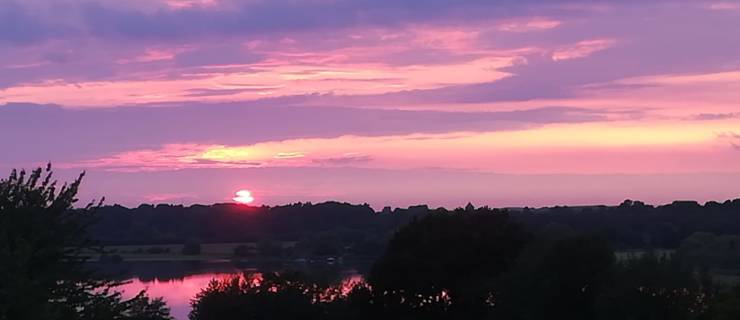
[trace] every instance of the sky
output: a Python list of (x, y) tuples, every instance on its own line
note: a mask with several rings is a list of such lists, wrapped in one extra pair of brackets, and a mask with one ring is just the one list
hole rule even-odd
[(420, 204), (451, 207), (466, 205), (521, 206), (616, 204), (627, 198), (658, 204), (675, 200), (720, 201), (740, 196), (740, 11), (740, 1), (341, 0), (0, 0), (0, 171), (52, 163), (61, 180), (86, 171), (81, 200), (106, 197), (106, 203), (136, 206), (142, 203), (206, 204), (230, 201), (237, 190), (249, 190), (257, 205), (332, 200), (371, 204), (374, 208)]

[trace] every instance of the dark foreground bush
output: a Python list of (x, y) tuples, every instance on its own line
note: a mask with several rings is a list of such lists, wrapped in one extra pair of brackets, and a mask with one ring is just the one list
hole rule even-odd
[(86, 259), (82, 252), (95, 250), (86, 234), (90, 213), (96, 208), (91, 203), (82, 209), (73, 209), (82, 175), (72, 183), (60, 186), (53, 180), (50, 165), (44, 170), (40, 168), (30, 173), (13, 171), (7, 179), (0, 180), (0, 320), (34, 319), (91, 320), (107, 319), (128, 320), (150, 320), (169, 319), (169, 313), (162, 300), (151, 300), (142, 293), (126, 301), (114, 290), (117, 283), (103, 279), (85, 269), (83, 264)]
[(309, 283), (296, 274), (281, 275), (274, 273), (263, 274), (249, 274), (213, 281), (197, 295), (192, 305), (193, 308), (189, 319), (210, 320), (273, 319), (320, 319), (323, 312), (319, 303), (322, 292), (318, 286)]

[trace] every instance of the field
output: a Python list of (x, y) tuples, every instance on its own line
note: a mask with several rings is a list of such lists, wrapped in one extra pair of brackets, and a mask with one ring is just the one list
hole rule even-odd
[[(235, 250), (238, 246), (243, 246), (250, 252), (255, 255), (258, 253), (258, 244), (255, 242), (247, 242), (243, 243), (212, 243), (200, 245), (200, 253), (194, 254), (183, 254), (184, 244), (143, 245), (131, 245), (107, 246), (103, 248), (105, 254), (108, 258), (115, 257), (116, 260), (129, 261), (201, 261), (224, 260), (233, 258)], [(91, 251), (88, 254), (91, 261), (99, 261), (102, 255)], [(282, 242), (283, 248), (290, 248), (295, 246), (295, 242)]]
[[(626, 251), (616, 251), (615, 254), (617, 261), (623, 261), (634, 258), (639, 258), (648, 251), (642, 250), (628, 250)], [(668, 257), (672, 256), (676, 251), (673, 249), (654, 249), (653, 252), (659, 257), (667, 256)]]

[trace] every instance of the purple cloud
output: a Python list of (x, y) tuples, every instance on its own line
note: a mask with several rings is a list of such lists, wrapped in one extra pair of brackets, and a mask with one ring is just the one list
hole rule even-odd
[(702, 113), (693, 116), (693, 117), (689, 118), (693, 120), (705, 121), (718, 120), (731, 119), (736, 118), (740, 116), (740, 114), (736, 113)]
[(320, 165), (333, 166), (346, 166), (364, 163), (374, 160), (371, 156), (359, 153), (348, 153), (340, 156), (328, 158), (320, 159), (314, 159), (313, 162)]

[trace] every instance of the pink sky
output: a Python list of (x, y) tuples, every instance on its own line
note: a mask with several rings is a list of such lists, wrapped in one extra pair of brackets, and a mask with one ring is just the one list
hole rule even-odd
[(724, 200), (740, 194), (740, 79), (740, 6), (732, 1), (469, 1), (231, 0), (105, 1), (0, 0), (0, 126), (1, 168), (30, 167), (51, 161), (65, 178), (86, 169), (85, 198), (106, 196), (108, 202), (135, 206), (142, 202), (205, 203), (229, 201), (239, 189), (251, 190), (257, 204), (335, 200), (399, 206), (421, 203), (452, 207), (471, 202), (496, 206), (617, 203), (627, 197), (660, 204), (676, 199)]

